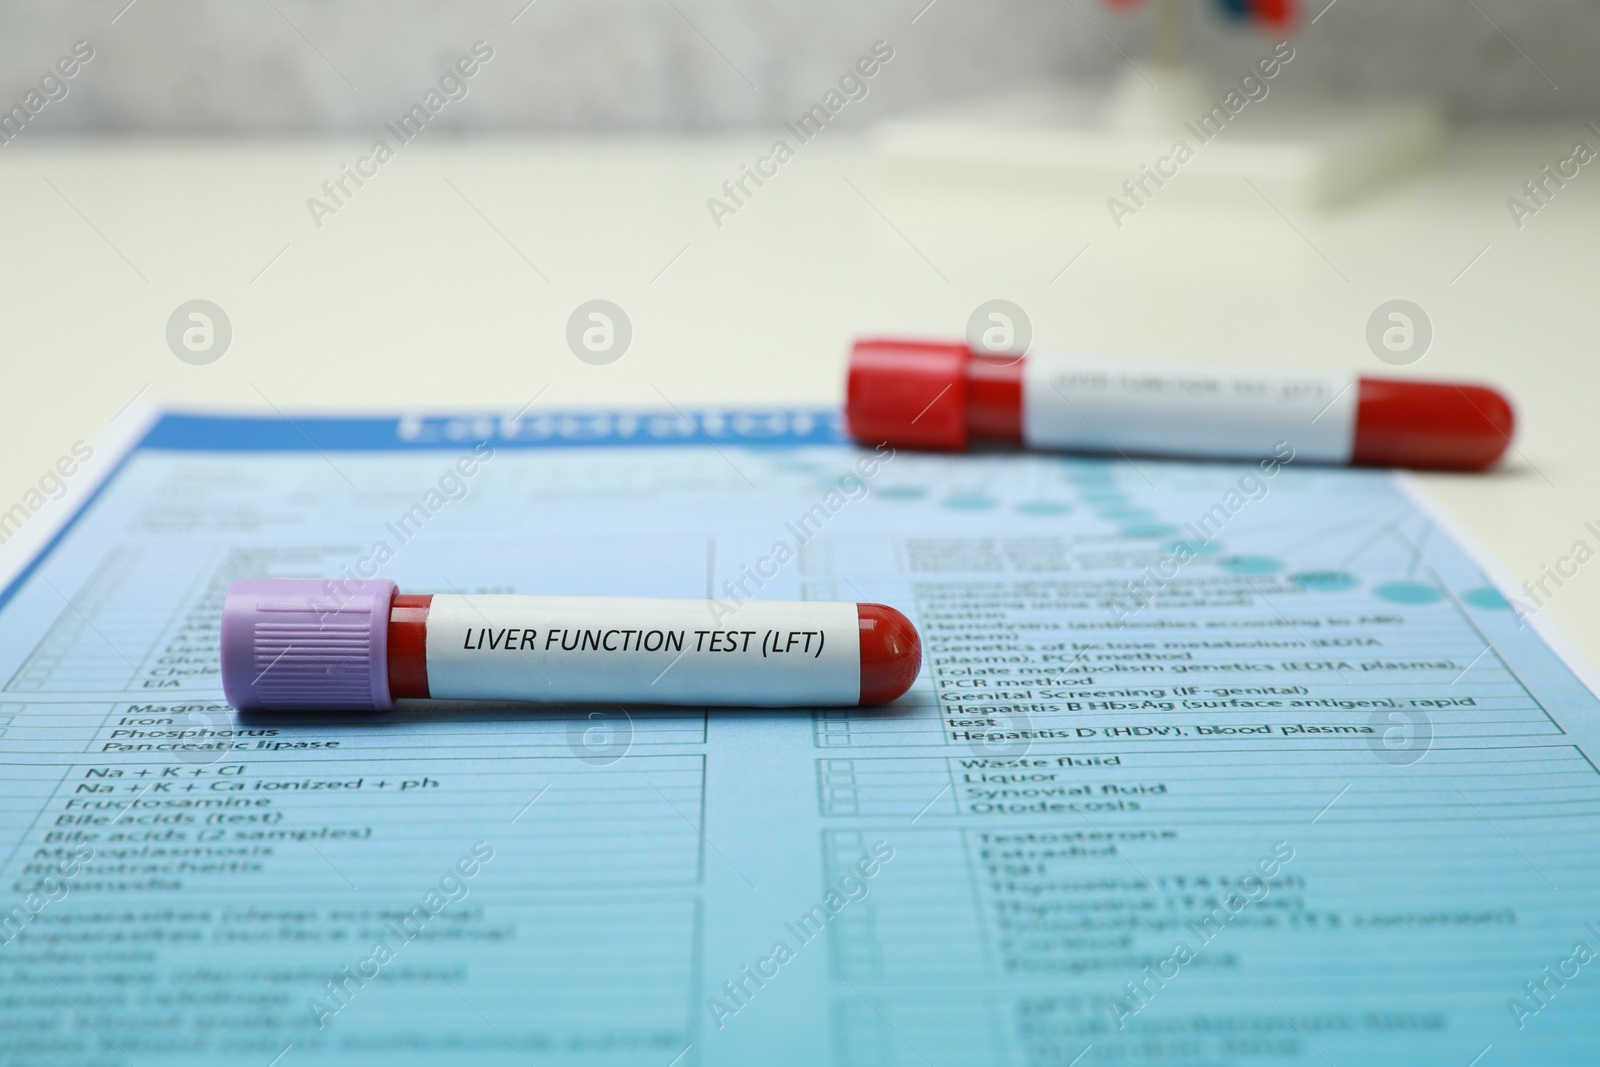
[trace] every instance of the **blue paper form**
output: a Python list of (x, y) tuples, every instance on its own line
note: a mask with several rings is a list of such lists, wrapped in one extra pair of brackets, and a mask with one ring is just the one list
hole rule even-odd
[[(850, 447), (830, 413), (769, 411), (283, 420), (164, 415), (0, 600), (0, 1064), (479, 1064), (1200, 1065), (1594, 1063), (1600, 1002), (1600, 738), (1595, 697), (1529, 614), (1394, 477), (1295, 463), (1209, 465), (1025, 455), (934, 456)], [(421, 703), (370, 716), (238, 715), (222, 704), (215, 649), (221, 596), (233, 577), (379, 575), (412, 592), (482, 592), (879, 601), (905, 609), (923, 632), (928, 659), (913, 691), (891, 708), (772, 711)]]

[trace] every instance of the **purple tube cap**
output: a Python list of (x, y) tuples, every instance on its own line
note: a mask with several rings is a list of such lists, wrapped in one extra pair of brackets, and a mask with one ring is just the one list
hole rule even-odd
[(239, 710), (390, 710), (393, 706), (388, 684), (387, 641), (391, 602), (398, 588), (389, 580), (262, 579), (233, 581), (227, 591), (221, 619), (221, 675), (228, 704)]

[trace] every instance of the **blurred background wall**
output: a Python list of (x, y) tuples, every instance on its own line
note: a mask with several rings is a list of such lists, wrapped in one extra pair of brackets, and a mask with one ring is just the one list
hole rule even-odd
[[(1052, 76), (1104, 78), (1124, 53), (1143, 55), (1146, 11), (1110, 10), (1097, 0), (839, 0), (473, 0), (103, 0), (16, 0), (0, 3), (0, 102), (9, 107), (77, 40), (90, 41), (96, 57), (70, 84), (70, 98), (38, 118), (37, 133), (252, 134), (370, 130), (408, 107), (476, 40), (488, 41), (496, 56), (470, 87), (473, 105), (448, 107), (439, 124), (462, 131), (673, 130), (770, 126), (814, 102), (875, 39), (888, 40), (896, 60), (872, 85), (876, 118), (1006, 84)], [(1595, 0), (1337, 0), (1314, 24), (1299, 27), (1294, 75), (1279, 87), (1285, 94), (1391, 98), (1427, 89), (1457, 118), (1600, 113), (1600, 3)], [(1227, 29), (1208, 4), (1195, 0), (1195, 49), (1205, 65), (1230, 80), (1262, 49), (1263, 41)], [(1308, 0), (1308, 20), (1327, 0)]]

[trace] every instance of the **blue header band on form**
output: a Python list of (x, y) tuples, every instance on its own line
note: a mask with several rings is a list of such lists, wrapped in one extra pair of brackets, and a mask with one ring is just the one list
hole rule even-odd
[(215, 452), (399, 452), (457, 448), (485, 441), (494, 446), (515, 449), (587, 447), (651, 447), (668, 445), (791, 446), (848, 443), (839, 411), (823, 409), (752, 409), (744, 410), (669, 412), (652, 411), (620, 412), (541, 411), (517, 417), (487, 413), (443, 416), (408, 415), (358, 418), (213, 416), (165, 413), (126, 455), (0, 593), (0, 608), (4, 607), (120, 474), (125, 463), (142, 451)]
[(166, 413), (151, 429), (137, 448), (173, 451), (396, 451), (449, 448), (485, 441), (497, 447), (524, 448), (689, 445), (791, 446), (846, 443), (840, 412), (830, 410), (742, 409), (721, 411), (541, 411), (518, 416), (488, 414), (352, 418), (302, 417), (225, 417)]

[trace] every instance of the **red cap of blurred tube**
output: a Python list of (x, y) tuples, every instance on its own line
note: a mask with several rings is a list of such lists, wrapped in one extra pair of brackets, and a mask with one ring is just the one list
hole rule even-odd
[[(966, 344), (865, 338), (852, 347), (847, 392), (846, 418), (850, 434), (861, 443), (945, 451), (964, 451), (972, 441), (1023, 442), (1023, 368), (1026, 357), (974, 354)], [(1510, 446), (1516, 422), (1507, 397), (1491, 387), (1479, 385), (1359, 377), (1352, 465), (1444, 470), (1475, 471), (1491, 467)]]

